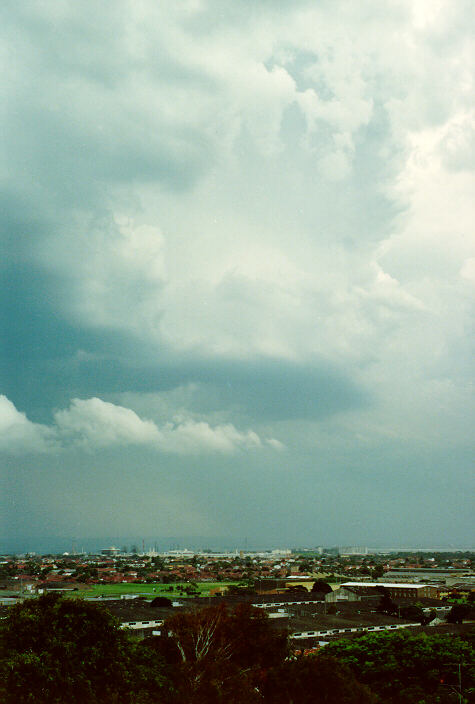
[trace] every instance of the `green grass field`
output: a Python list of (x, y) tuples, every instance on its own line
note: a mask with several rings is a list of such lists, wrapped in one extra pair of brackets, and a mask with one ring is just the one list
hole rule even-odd
[[(159, 583), (141, 584), (130, 583), (126, 584), (96, 584), (88, 585), (88, 588), (73, 592), (68, 593), (68, 596), (85, 597), (94, 597), (103, 596), (108, 597), (119, 596), (123, 594), (140, 594), (151, 597), (160, 595), (172, 598), (178, 597), (183, 598), (187, 597), (186, 593), (181, 593), (179, 587), (186, 588), (189, 584), (183, 582), (174, 584), (163, 584)], [(197, 583), (197, 589), (202, 597), (209, 596), (212, 589), (228, 586), (239, 582), (205, 582), (201, 583)]]

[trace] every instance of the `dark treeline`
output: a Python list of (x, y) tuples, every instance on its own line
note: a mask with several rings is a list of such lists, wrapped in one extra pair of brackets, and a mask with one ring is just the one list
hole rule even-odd
[(220, 606), (170, 616), (162, 629), (163, 635), (136, 642), (104, 610), (86, 602), (48, 595), (13, 606), (0, 624), (0, 701), (11, 704), (251, 704), (255, 702), (278, 704), (422, 704), (449, 704), (458, 700), (466, 704), (475, 701), (474, 636), (427, 635), (401, 632), (366, 635), (329, 644), (316, 655), (295, 657), (290, 653), (286, 634), (274, 629), (265, 613), (244, 603), (230, 609)]

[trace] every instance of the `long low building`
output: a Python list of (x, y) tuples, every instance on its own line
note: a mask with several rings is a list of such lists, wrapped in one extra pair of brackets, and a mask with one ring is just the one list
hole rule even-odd
[(357, 592), (360, 590), (365, 593), (368, 593), (368, 590), (374, 590), (375, 593), (380, 593), (382, 588), (388, 592), (391, 598), (397, 599), (438, 598), (439, 590), (437, 586), (426, 584), (400, 583), (361, 582), (346, 582), (341, 585), (342, 588), (348, 588)]
[(368, 626), (329, 629), (309, 631), (294, 632), (289, 634), (289, 638), (294, 639), (322, 638), (327, 639), (335, 639), (336, 636), (340, 637), (351, 633), (354, 634), (361, 634), (369, 632), (375, 632), (388, 631), (412, 627), (420, 627), (419, 623), (412, 623), (409, 622), (405, 623), (386, 625)]
[(378, 580), (382, 583), (404, 581), (406, 584), (409, 580), (413, 582), (432, 582), (446, 583), (451, 580), (468, 576), (474, 576), (471, 568), (416, 568), (398, 568), (394, 567), (385, 572), (383, 576)]

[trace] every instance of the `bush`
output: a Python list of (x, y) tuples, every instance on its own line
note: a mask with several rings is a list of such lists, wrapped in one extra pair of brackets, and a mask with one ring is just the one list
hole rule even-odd
[(172, 607), (172, 602), (169, 598), (161, 596), (156, 596), (152, 601), (150, 605), (152, 607)]

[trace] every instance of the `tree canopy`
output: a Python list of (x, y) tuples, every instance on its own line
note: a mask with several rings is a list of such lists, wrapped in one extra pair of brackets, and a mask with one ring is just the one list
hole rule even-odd
[(97, 704), (104, 704), (133, 701), (134, 690), (144, 688), (144, 698), (151, 684), (153, 689), (161, 686), (162, 678), (158, 667), (155, 674), (145, 673), (147, 662), (146, 653), (138, 653), (126, 634), (106, 611), (79, 599), (65, 599), (53, 593), (35, 599), (30, 599), (11, 608), (7, 618), (0, 623), (0, 700), (6, 704), (64, 704)]
[[(325, 647), (325, 654), (334, 657), (348, 665), (360, 682), (369, 686), (385, 704), (409, 704), (454, 702), (452, 691), (450, 700), (447, 684), (457, 684), (459, 664), (461, 668), (463, 689), (468, 695), (475, 685), (474, 654), (473, 642), (449, 635), (437, 635), (415, 634), (405, 631), (397, 631), (393, 633), (369, 634), (350, 640), (340, 640)], [(462, 701), (473, 701), (473, 699), (466, 699)]]
[(274, 704), (290, 704), (294, 702), (301, 704), (354, 704), (376, 704), (377, 699), (367, 686), (358, 682), (354, 674), (349, 667), (336, 659), (323, 654), (316, 656), (301, 657), (291, 660), (287, 660), (268, 672), (261, 685), (261, 689), (264, 701)]

